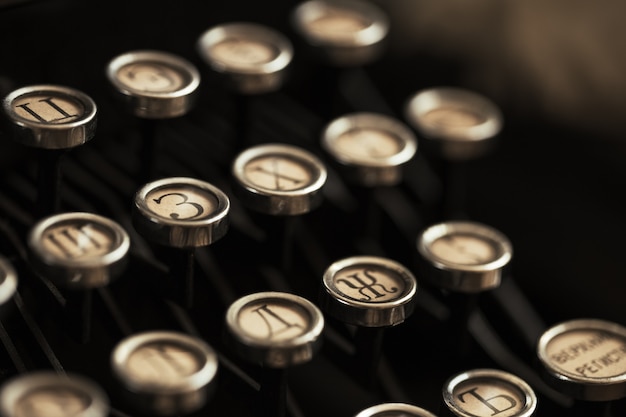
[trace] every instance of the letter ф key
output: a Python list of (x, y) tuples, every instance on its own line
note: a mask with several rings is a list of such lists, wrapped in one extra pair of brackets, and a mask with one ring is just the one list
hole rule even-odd
[(119, 277), (125, 268), (130, 244), (130, 239), (126, 231), (118, 224), (112, 220), (96, 214), (79, 212), (69, 212), (46, 217), (35, 224), (28, 236), (29, 262), (35, 273), (52, 284), (62, 288), (65, 296), (64, 314), (69, 333), (80, 342), (87, 343), (90, 337), (93, 290), (107, 285), (113, 280)]
[(534, 417), (537, 407), (537, 398), (532, 388), (525, 381), (513, 374), (498, 369), (473, 369), (456, 375), (448, 379), (445, 383), (442, 390), (443, 398), (442, 410), (439, 414), (443, 417), (491, 417), (495, 416), (510, 417)]
[(226, 313), (226, 324), (225, 341), (242, 360), (261, 367), (260, 392), (264, 417), (284, 417), (287, 411), (288, 368), (310, 362), (320, 349), (322, 341), (321, 337), (324, 327), (324, 318), (321, 311), (311, 302), (297, 295), (281, 292), (261, 292), (243, 296), (230, 305)]
[(2, 104), (3, 112), (11, 131), (11, 137), (20, 144), (33, 148), (38, 152), (38, 192), (34, 215), (38, 218), (58, 212), (60, 203), (61, 169), (61, 159), (67, 150), (84, 144), (92, 139), (95, 134), (97, 118), (97, 106), (90, 97), (79, 91), (65, 86), (47, 85), (34, 85), (17, 89), (6, 96)]
[(143, 122), (143, 134), (140, 152), (141, 157), (140, 176), (146, 181), (152, 180), (155, 173), (156, 158), (158, 146), (157, 127), (157, 121), (179, 117), (188, 113), (196, 103), (198, 88), (200, 84), (200, 75), (195, 66), (188, 61), (178, 56), (165, 52), (149, 50), (139, 50), (121, 54), (110, 61), (106, 69), (106, 74), (116, 96), (130, 114), (140, 118)]
[(537, 345), (537, 353), (541, 375), (548, 384), (560, 392), (576, 400), (573, 406), (572, 415), (579, 417), (585, 416), (604, 417), (613, 416), (611, 408), (614, 401), (626, 398), (626, 328), (619, 324), (597, 319), (575, 319), (559, 323), (546, 330), (539, 339)]

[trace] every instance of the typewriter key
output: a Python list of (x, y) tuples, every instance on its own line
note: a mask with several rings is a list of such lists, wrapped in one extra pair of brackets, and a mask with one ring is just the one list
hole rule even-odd
[(283, 228), (283, 235), (281, 261), (283, 269), (288, 269), (291, 262), (292, 237), (297, 227), (297, 216), (307, 213), (318, 207), (323, 201), (322, 189), (326, 182), (327, 176), (326, 168), (322, 161), (306, 150), (295, 146), (283, 144), (263, 144), (249, 148), (238, 155), (232, 164), (232, 175), (234, 179), (233, 191), (245, 206), (256, 212), (268, 215), (285, 217), (279, 226)]
[(38, 222), (31, 230), (28, 237), (29, 259), (35, 271), (55, 284), (72, 289), (89, 289), (107, 285), (122, 272), (130, 245), (130, 239), (126, 231), (114, 221), (96, 214), (79, 212), (68, 212), (47, 217)]
[(251, 97), (274, 92), (280, 89), (286, 81), (288, 70), (293, 58), (293, 46), (287, 37), (272, 28), (249, 22), (234, 22), (215, 26), (204, 32), (197, 41), (197, 49), (199, 54), (215, 75), (225, 80), (230, 91), (235, 92), (236, 118), (234, 124), (237, 129), (236, 136), (237, 145), (244, 147), (249, 138), (249, 127), (252, 123)]
[(129, 113), (143, 119), (143, 126), (142, 149), (140, 153), (142, 160), (141, 172), (144, 177), (150, 179), (153, 174), (157, 144), (156, 125), (157, 120), (174, 118), (187, 114), (193, 107), (196, 101), (197, 91), (200, 84), (200, 75), (195, 66), (188, 61), (178, 56), (166, 52), (147, 50), (139, 50), (121, 54), (110, 61), (106, 69), (107, 78), (112, 86), (116, 96), (124, 105)]
[(537, 407), (537, 398), (532, 388), (523, 379), (504, 371), (493, 369), (474, 369), (456, 375), (447, 380), (443, 388), (444, 415), (458, 417), (488, 417), (496, 415), (510, 417), (530, 417), (534, 415)]
[(265, 93), (276, 90), (282, 86), (287, 69), (293, 57), (293, 49), (290, 41), (281, 34), (273, 29), (258, 24), (239, 22), (215, 26), (203, 33), (198, 40), (197, 48), (200, 55), (211, 69), (224, 77), (235, 91), (245, 94), (256, 94)]
[(492, 148), (494, 142), (501, 130), (503, 122), (501, 113), (495, 104), (486, 98), (469, 90), (447, 87), (440, 87), (420, 91), (410, 97), (405, 106), (405, 116), (408, 121), (425, 140), (423, 144), (433, 147), (438, 154), (449, 160), (462, 160), (471, 159), (482, 155)]
[(436, 415), (422, 408), (412, 405), (404, 403), (382, 403), (363, 410), (354, 416), (357, 417), (437, 417)]
[(346, 167), (347, 176), (356, 184), (373, 187), (395, 185), (402, 180), (402, 166), (414, 156), (417, 150), (417, 141), (412, 131), (402, 123), (390, 117), (381, 114), (367, 113), (353, 113), (338, 118), (330, 122), (323, 130), (321, 143), (325, 150), (342, 165)]
[(15, 293), (17, 289), (18, 280), (16, 271), (11, 263), (6, 257), (0, 256), (0, 308), (12, 298)]
[(78, 375), (63, 375), (46, 371), (35, 372), (22, 374), (5, 382), (0, 389), (0, 414), (4, 417), (105, 417), (109, 415), (109, 400), (104, 391), (91, 380)]
[(359, 66), (367, 64), (378, 58), (384, 49), (383, 43), (387, 36), (389, 29), (388, 17), (376, 6), (368, 2), (351, 0), (333, 1), (323, 1), (313, 0), (301, 3), (292, 13), (292, 23), (295, 29), (305, 41), (308, 46), (322, 59), (334, 66)]
[(408, 100), (405, 106), (405, 117), (410, 125), (416, 130), (423, 146), (424, 153), (436, 157), (431, 160), (442, 178), (444, 194), (441, 203), (442, 219), (464, 218), (468, 176), (467, 170), (469, 162), (487, 154), (493, 149), (502, 128), (502, 115), (496, 105), (487, 98), (468, 90), (448, 87), (440, 87), (419, 91)]
[(322, 201), (323, 197), (321, 190), (327, 178), (327, 173), (323, 162), (306, 150), (294, 146), (283, 144), (263, 144), (248, 149), (239, 154), (232, 165), (232, 173), (236, 181), (235, 193), (247, 207), (256, 211), (277, 216), (290, 216), (303, 214), (315, 209)]
[(561, 392), (577, 400), (600, 402), (608, 402), (626, 397), (626, 328), (619, 324), (597, 319), (577, 319), (560, 323), (545, 331), (540, 338), (537, 345), (537, 354), (540, 361), (542, 373), (548, 383)]
[(267, 416), (279, 417), (285, 415), (287, 386), (287, 368), (310, 362), (321, 346), (322, 340), (321, 336), (324, 326), (324, 318), (320, 310), (311, 302), (299, 296), (281, 292), (261, 292), (243, 296), (230, 305), (226, 314), (226, 331), (227, 342), (242, 359), (265, 368), (262, 376), (261, 391)]
[(59, 208), (59, 192), (61, 181), (61, 173), (60, 166), (62, 157), (67, 150), (84, 144), (92, 139), (95, 134), (97, 118), (97, 108), (95, 102), (87, 95), (77, 90), (65, 86), (47, 85), (32, 85), (15, 90), (4, 98), (2, 105), (4, 114), (10, 126), (12, 133), (11, 137), (20, 144), (34, 148), (39, 153), (37, 210), (36, 215), (43, 216), (55, 213)]
[(145, 412), (149, 415), (158, 415), (169, 416), (194, 412), (203, 407), (212, 394), (218, 369), (218, 360), (215, 351), (201, 339), (181, 333), (168, 331), (149, 331), (129, 336), (116, 345), (111, 356), (111, 365), (114, 374), (122, 384), (130, 404), (139, 411)]
[(319, 305), (322, 311), (350, 325), (358, 326), (355, 339), (356, 349), (354, 371), (361, 374), (359, 379), (371, 386), (376, 377), (383, 340), (384, 328), (397, 325), (405, 321), (413, 312), (417, 283), (416, 279), (408, 269), (393, 260), (374, 256), (354, 256), (337, 261), (330, 265), (324, 273)]
[(90, 336), (92, 290), (107, 285), (119, 276), (125, 267), (130, 244), (129, 235), (119, 224), (105, 217), (91, 213), (75, 212), (68, 212), (47, 217), (38, 222), (31, 230), (28, 236), (29, 260), (35, 272), (52, 283), (66, 289), (66, 302), (64, 309), (70, 332), (82, 342), (87, 342)]
[(228, 196), (218, 188), (202, 180), (184, 177), (172, 177), (154, 181), (146, 184), (135, 193), (132, 211), (132, 221), (136, 230), (147, 239), (160, 245), (183, 250), (183, 266), (177, 271), (177, 266), (173, 266), (174, 274), (184, 278), (183, 303), (188, 307), (192, 307), (194, 264), (194, 252), (196, 248), (210, 245), (222, 238), (228, 232), (230, 201)]
[(451, 311), (451, 323), (453, 330), (450, 335), (455, 335), (455, 345), (459, 358), (469, 353), (470, 340), (468, 330), (468, 322), (477, 305), (480, 293), (500, 287), (504, 269), (512, 258), (512, 246), (508, 238), (494, 228), (480, 223), (468, 221), (449, 221), (432, 225), (421, 232), (417, 240), (417, 248), (421, 258), (425, 277), (446, 293)]
[(426, 262), (428, 269), (427, 275), (435, 285), (455, 292), (476, 293), (499, 287), (502, 278), (503, 268), (507, 266), (512, 257), (512, 246), (508, 238), (500, 232), (489, 226), (475, 222), (467, 221), (450, 221), (433, 225), (425, 229), (417, 239), (417, 249)]
[(195, 66), (183, 58), (165, 52), (145, 50), (127, 52), (116, 57), (109, 62), (106, 72), (109, 81), (122, 101), (126, 104), (128, 111), (138, 117), (149, 119), (161, 119), (182, 116), (191, 110), (195, 102), (200, 81), (200, 75)]

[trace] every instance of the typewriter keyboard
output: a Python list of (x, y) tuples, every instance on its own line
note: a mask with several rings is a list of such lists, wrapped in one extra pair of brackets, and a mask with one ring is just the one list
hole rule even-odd
[[(523, 417), (560, 416), (620, 417), (626, 414), (626, 334), (620, 247), (587, 240), (583, 236), (619, 235), (619, 215), (613, 209), (581, 219), (569, 206), (595, 198), (603, 209), (614, 203), (599, 187), (587, 194), (584, 187), (606, 174), (589, 166), (601, 156), (580, 150), (583, 139), (573, 134), (569, 145), (553, 144), (553, 128), (523, 124), (507, 106), (490, 98), (462, 78), (462, 66), (429, 55), (395, 55), (386, 35), (394, 29), (381, 1), (248, 2), (78, 1), (70, 0), (0, 1), (0, 91), (3, 97), (0, 145), (0, 413), (3, 417), (110, 416), (360, 417), (373, 416)], [(562, 146), (576, 148), (571, 160)]]

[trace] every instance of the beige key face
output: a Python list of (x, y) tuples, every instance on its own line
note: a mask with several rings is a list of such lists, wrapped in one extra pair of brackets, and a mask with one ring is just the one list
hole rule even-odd
[(453, 390), (452, 395), (455, 401), (455, 405), (469, 415), (480, 417), (490, 417), (494, 416), (503, 417), (514, 417), (525, 411), (527, 406), (526, 401), (526, 397), (523, 391), (513, 384), (496, 378), (471, 378), (457, 384)]
[(499, 254), (492, 242), (483, 238), (470, 234), (451, 234), (435, 239), (430, 245), (430, 252), (435, 256), (443, 261), (463, 265), (480, 265), (488, 263), (497, 259)]
[(336, 273), (332, 278), (333, 289), (346, 299), (370, 303), (383, 303), (393, 301), (406, 294), (406, 282), (404, 278), (394, 271), (377, 265), (357, 265), (352, 267), (347, 267)]
[(252, 39), (246, 38), (233, 38), (227, 38), (211, 47), (211, 52), (215, 59), (222, 62), (228, 66), (248, 68), (266, 64), (278, 58), (279, 52), (274, 46), (267, 43)]
[(199, 358), (197, 354), (184, 346), (164, 341), (150, 343), (140, 346), (130, 354), (125, 364), (127, 373), (135, 381), (142, 383), (151, 384), (158, 383), (161, 385), (176, 385), (192, 376), (202, 369), (203, 363)]
[(302, 161), (280, 155), (269, 155), (256, 158), (248, 162), (245, 166), (243, 171), (246, 179), (249, 183), (261, 189), (272, 191), (292, 191), (302, 189), (314, 183), (315, 179), (313, 176), (310, 168)]
[(17, 97), (11, 104), (12, 111), (16, 117), (31, 122), (36, 122), (53, 125), (65, 124), (75, 122), (83, 117), (85, 112), (85, 107), (81, 101), (75, 98), (52, 91), (50, 92), (35, 92)]
[(57, 258), (67, 260), (98, 259), (107, 255), (117, 248), (119, 240), (114, 231), (103, 225), (88, 221), (68, 221), (53, 225), (45, 230), (41, 238), (42, 249)]
[(68, 417), (80, 415), (88, 409), (91, 405), (91, 398), (85, 394), (73, 389), (60, 386), (56, 387), (50, 386), (29, 391), (16, 402), (14, 412), (14, 417)]
[(146, 195), (145, 203), (148, 209), (154, 214), (162, 219), (173, 220), (187, 220), (192, 221), (205, 219), (211, 217), (216, 211), (218, 207), (218, 200), (216, 196), (208, 190), (183, 184), (172, 184), (174, 185), (165, 186), (149, 191)]
[(177, 69), (166, 64), (154, 61), (145, 61), (127, 64), (121, 67), (116, 74), (119, 81), (130, 89), (152, 93), (162, 93), (175, 92), (180, 90), (187, 86), (188, 82), (188, 78)]
[(427, 127), (432, 129), (445, 131), (448, 130), (456, 130), (466, 128), (471, 128), (487, 122), (487, 118), (483, 115), (477, 113), (460, 107), (453, 107), (449, 106), (435, 109), (429, 111), (422, 116), (422, 123)]
[(287, 300), (273, 299), (260, 299), (244, 306), (239, 312), (237, 318), (237, 322), (241, 332), (248, 336), (249, 338), (263, 342), (279, 342), (293, 340), (305, 334), (310, 329), (310, 316), (304, 308), (293, 302)]
[(353, 38), (357, 33), (367, 28), (371, 23), (356, 13), (338, 8), (328, 8), (323, 15), (316, 19), (312, 20), (307, 23), (309, 30), (317, 36), (323, 38), (334, 40), (349, 39)]
[(359, 160), (364, 161), (386, 159), (399, 153), (403, 150), (404, 144), (398, 137), (388, 132), (382, 130), (367, 128), (356, 128), (348, 131), (338, 136), (334, 142), (334, 145), (339, 152)]
[(558, 369), (561, 373), (574, 379), (587, 378), (600, 380), (615, 377), (623, 377), (626, 373), (626, 339), (616, 334), (594, 329), (573, 329), (553, 337), (546, 346), (546, 355), (550, 360), (552, 366)]

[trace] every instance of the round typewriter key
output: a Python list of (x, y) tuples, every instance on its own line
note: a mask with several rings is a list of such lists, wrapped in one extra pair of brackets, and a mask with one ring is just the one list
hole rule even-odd
[(390, 117), (381, 114), (367, 113), (353, 113), (338, 118), (330, 122), (323, 130), (321, 143), (325, 150), (329, 153), (341, 164), (347, 168), (348, 176), (358, 184), (366, 186), (379, 186), (394, 185), (402, 180), (402, 166), (414, 156), (417, 150), (417, 141), (412, 131), (402, 123)]
[(372, 406), (359, 412), (355, 417), (437, 417), (436, 415), (422, 408), (412, 405), (404, 403), (384, 403)]
[[(171, 248), (184, 249), (179, 253), (184, 259), (172, 260), (173, 277), (182, 276), (184, 283), (181, 296), (183, 304), (190, 308), (193, 304), (194, 260), (196, 248), (210, 245), (225, 236), (229, 227), (230, 200), (223, 191), (209, 183), (197, 179), (185, 177), (170, 177), (147, 183), (135, 193), (132, 215), (133, 225), (140, 234), (152, 242)], [(175, 285), (180, 289), (179, 284)]]
[(424, 144), (429, 144), (443, 157), (450, 160), (466, 160), (480, 156), (490, 150), (502, 128), (502, 114), (495, 104), (485, 97), (471, 91), (457, 88), (445, 87), (440, 87), (419, 91), (410, 98), (405, 107), (405, 116), (408, 121), (425, 140)]
[(95, 135), (97, 120), (97, 108), (95, 102), (88, 96), (82, 92), (68, 87), (55, 85), (32, 85), (15, 90), (5, 97), (2, 104), (4, 115), (8, 122), (12, 138), (20, 144), (31, 147), (38, 153), (38, 191), (34, 214), (39, 218), (59, 211), (61, 179), (61, 161), (64, 154), (70, 149), (90, 141)]
[(65, 86), (47, 85), (36, 85), (20, 88), (10, 93), (3, 101), (3, 109), (14, 129), (13, 138), (20, 143), (29, 146), (45, 149), (67, 149), (81, 145), (94, 138), (96, 126), (96, 105), (90, 97), (80, 91)]
[(167, 246), (179, 248), (192, 248), (210, 245), (224, 236), (228, 230), (230, 201), (225, 193), (211, 184), (198, 179), (183, 177), (171, 177), (154, 181), (146, 184), (137, 191), (134, 198), (133, 213), (133, 224), (142, 235), (152, 241)]
[(319, 304), (322, 311), (347, 324), (358, 326), (355, 336), (354, 374), (360, 374), (358, 380), (371, 386), (375, 380), (384, 337), (384, 328), (397, 325), (405, 321), (413, 313), (417, 282), (412, 273), (402, 265), (390, 259), (372, 256), (355, 256), (336, 261), (328, 267), (324, 273)]
[(281, 87), (284, 81), (287, 69), (293, 57), (293, 49), (290, 41), (280, 33), (268, 27), (253, 23), (241, 22), (217, 25), (201, 35), (197, 43), (197, 47), (200, 55), (210, 68), (220, 75), (224, 76), (234, 90), (243, 94), (258, 94), (274, 91)]
[(192, 109), (196, 101), (200, 78), (199, 72), (193, 64), (179, 56), (165, 52), (150, 50), (137, 50), (122, 54), (112, 59), (107, 65), (106, 74), (117, 98), (122, 102), (129, 113), (142, 119), (142, 148), (139, 154), (141, 159), (141, 177), (146, 180), (151, 180), (154, 174), (156, 161), (157, 139), (157, 121), (183, 116)]
[(126, 231), (114, 221), (96, 214), (80, 212), (68, 212), (47, 217), (38, 222), (31, 230), (28, 237), (30, 261), (37, 272), (56, 284), (70, 288), (88, 289), (105, 285), (118, 276), (125, 264), (126, 256), (130, 246), (130, 239)]
[(6, 257), (0, 256), (0, 307), (12, 298), (16, 291), (18, 282), (17, 274), (12, 264)]
[(320, 308), (325, 312), (349, 324), (366, 327), (379, 327), (394, 326), (401, 323), (412, 314), (414, 303), (414, 297), (417, 291), (417, 281), (411, 272), (399, 263), (390, 259), (372, 256), (354, 256), (337, 261), (328, 267), (323, 276), (323, 288), (320, 299)]
[(626, 328), (619, 324), (597, 319), (578, 319), (560, 323), (545, 331), (538, 341), (537, 352), (546, 381), (559, 391), (575, 399), (587, 401), (612, 401), (626, 397)]
[(450, 221), (433, 225), (424, 230), (418, 238), (417, 247), (419, 252), (429, 267), (428, 275), (437, 286), (458, 292), (475, 293), (497, 288), (501, 282), (503, 268), (507, 266), (512, 257), (512, 246), (508, 238), (500, 232), (489, 226), (471, 221)]
[(141, 118), (156, 119), (171, 118), (183, 115), (192, 109), (200, 82), (200, 75), (195, 66), (188, 61), (178, 56), (166, 52), (147, 50), (140, 50), (125, 53), (116, 57), (109, 62), (106, 71), (108, 79), (131, 113)]
[(228, 308), (226, 319), (227, 328), (236, 349), (245, 359), (271, 368), (283, 368), (304, 363), (310, 361), (320, 346), (324, 320), (321, 311), (309, 301), (299, 296), (287, 293), (275, 292), (263, 292), (247, 295), (237, 300)]
[(443, 399), (448, 415), (458, 417), (487, 417), (496, 415), (506, 417), (530, 417), (534, 415), (537, 407), (537, 398), (532, 388), (523, 380), (517, 376), (504, 371), (493, 369), (475, 369), (455, 375), (446, 381), (443, 388)]
[(313, 0), (304, 2), (297, 6), (292, 15), (292, 20), (294, 28), (312, 49), (327, 62), (336, 66), (357, 66), (369, 63), (376, 59), (381, 54), (383, 49), (382, 45), (387, 36), (389, 29), (388, 17), (375, 5), (367, 2), (351, 0), (333, 1), (323, 1)]
[(217, 355), (211, 347), (199, 338), (176, 332), (166, 331), (151, 331), (132, 335), (122, 340), (114, 349), (111, 356), (111, 362), (113, 373), (123, 385), (133, 406), (150, 414), (169, 416), (194, 412), (203, 407), (211, 396), (218, 368)]
[(62, 375), (45, 371), (39, 371), (20, 375), (4, 383), (0, 389), (0, 414), (5, 417), (105, 417), (109, 415), (109, 400), (103, 390), (96, 384), (90, 380), (78, 375)]
[(283, 144), (263, 144), (246, 149), (235, 158), (232, 167), (234, 182), (233, 191), (245, 206), (256, 212), (272, 216), (282, 216), (281, 223), (274, 226), (283, 230), (277, 234), (274, 228), (270, 236), (282, 235), (280, 258), (282, 270), (288, 270), (291, 266), (293, 244), (291, 240), (298, 227), (298, 216), (309, 212), (318, 207), (323, 200), (322, 188), (326, 182), (327, 174), (325, 165), (313, 154), (299, 147)]
[(227, 342), (241, 358), (264, 368), (260, 377), (264, 416), (281, 417), (286, 414), (287, 386), (287, 373), (289, 367), (303, 364), (311, 361), (321, 346), (324, 318), (321, 311), (312, 303), (306, 299), (296, 295), (282, 292), (261, 292), (243, 296), (230, 305), (226, 313), (226, 332)]
[(245, 205), (256, 211), (272, 215), (297, 215), (306, 213), (317, 207), (321, 202), (323, 197), (321, 190), (326, 181), (327, 176), (326, 167), (316, 156), (301, 148), (284, 144), (264, 144), (249, 148), (238, 155), (233, 163), (232, 172), (236, 182), (235, 191)]

